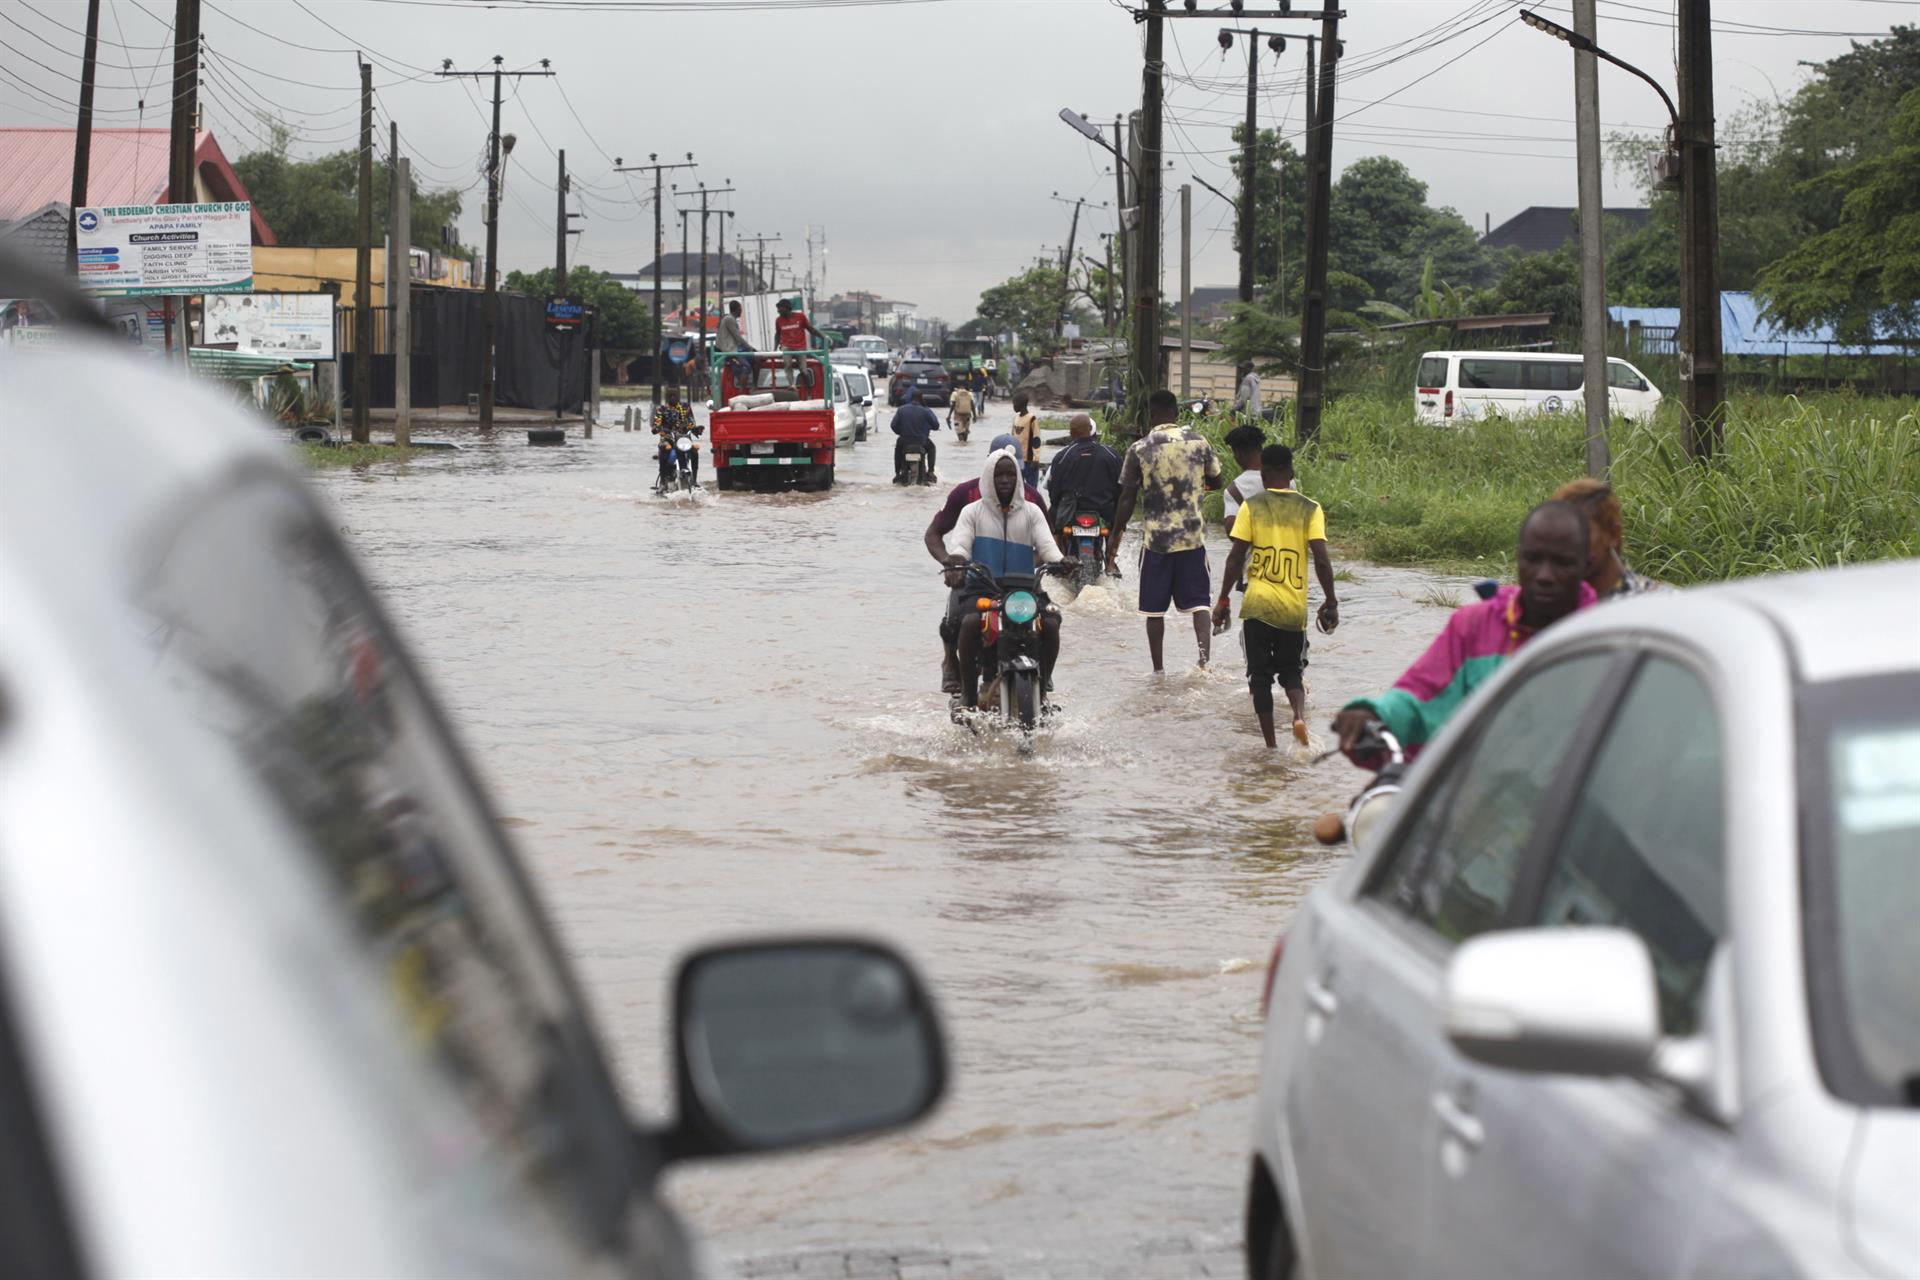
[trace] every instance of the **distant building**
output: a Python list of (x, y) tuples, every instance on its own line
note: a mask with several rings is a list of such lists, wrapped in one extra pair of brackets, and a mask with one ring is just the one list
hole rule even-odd
[[(0, 223), (11, 224), (42, 215), (49, 205), (58, 204), (63, 212), (71, 195), (75, 133), (71, 128), (0, 128)], [(144, 129), (94, 128), (91, 135), (87, 203), (92, 206), (157, 204), (165, 201), (168, 187), (169, 132), (166, 128)], [(197, 202), (250, 201), (250, 196), (210, 130), (194, 134), (194, 197)], [(277, 239), (257, 207), (252, 212), (252, 236), (254, 245), (274, 245)], [(65, 232), (61, 233), (58, 252), (65, 258)]]
[[(610, 278), (633, 291), (651, 296), (657, 273), (664, 307), (675, 311), (701, 286), (702, 254), (696, 253), (669, 253), (637, 272), (608, 272)], [(707, 253), (705, 257), (706, 286), (716, 306), (721, 295), (765, 292), (763, 282), (752, 266), (733, 253)]]
[[(1525, 253), (1550, 253), (1566, 245), (1578, 243), (1578, 209), (1571, 207), (1531, 206), (1489, 231), (1478, 242), (1485, 248), (1513, 248)], [(1604, 219), (1621, 223), (1634, 231), (1647, 224), (1651, 211), (1643, 207), (1603, 208)]]

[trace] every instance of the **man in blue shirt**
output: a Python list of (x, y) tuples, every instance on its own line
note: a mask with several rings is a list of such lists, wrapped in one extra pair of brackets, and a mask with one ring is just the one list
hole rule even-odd
[(910, 441), (925, 451), (928, 477), (934, 479), (935, 446), (930, 437), (939, 426), (938, 416), (918, 401), (915, 388), (907, 387), (902, 403), (894, 413), (891, 422), (891, 429), (898, 437), (895, 450), (895, 483), (904, 483), (904, 455)]

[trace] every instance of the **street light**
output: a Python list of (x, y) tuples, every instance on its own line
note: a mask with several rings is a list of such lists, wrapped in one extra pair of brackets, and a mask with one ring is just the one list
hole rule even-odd
[(1673, 127), (1677, 134), (1679, 123), (1677, 109), (1664, 88), (1646, 72), (1600, 48), (1589, 38), (1530, 11), (1520, 10), (1520, 17), (1523, 23), (1565, 42), (1577, 51), (1589, 53), (1621, 68), (1642, 79), (1654, 89), (1668, 109)]
[(1068, 123), (1088, 140), (1100, 146), (1115, 156), (1117, 161), (1125, 166), (1138, 185), (1139, 179), (1138, 172), (1120, 151), (1104, 137), (1098, 126), (1093, 125), (1085, 116), (1066, 107), (1059, 111), (1059, 118)]

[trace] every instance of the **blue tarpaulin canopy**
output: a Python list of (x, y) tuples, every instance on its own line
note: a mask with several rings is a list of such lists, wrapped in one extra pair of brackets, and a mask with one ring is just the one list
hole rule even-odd
[[(1864, 345), (1843, 343), (1836, 338), (1830, 325), (1790, 331), (1762, 315), (1751, 293), (1743, 291), (1722, 291), (1722, 352), (1731, 355), (1902, 355), (1910, 349), (1902, 343), (1883, 342)], [(1611, 322), (1630, 329), (1636, 326), (1673, 330), (1680, 324), (1679, 308), (1611, 306), (1608, 311)], [(1671, 349), (1671, 340), (1659, 344)]]

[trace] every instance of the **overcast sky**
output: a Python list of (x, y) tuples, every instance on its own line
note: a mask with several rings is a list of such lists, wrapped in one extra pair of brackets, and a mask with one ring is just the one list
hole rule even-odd
[[(743, 0), (217, 0), (204, 0), (205, 98), (212, 126), (230, 158), (257, 146), (255, 111), (274, 110), (298, 131), (301, 154), (350, 147), (358, 123), (354, 47), (375, 58), (381, 155), (391, 117), (424, 183), (470, 188), (460, 230), (470, 244), (482, 240), (485, 84), (432, 76), (444, 57), (460, 68), (533, 68), (550, 58), (557, 80), (527, 79), (510, 86), (502, 132), (516, 134), (501, 221), (502, 265), (533, 269), (553, 260), (555, 148), (565, 148), (585, 220), (572, 260), (608, 270), (637, 270), (652, 257), (651, 183), (611, 172), (616, 155), (631, 164), (693, 152), (701, 167), (668, 175), (683, 186), (734, 184), (732, 233), (777, 235), (804, 267), (809, 224), (827, 290), (872, 289), (957, 323), (969, 317), (979, 293), (1065, 241), (1072, 210), (1049, 196), (1113, 201), (1109, 158), (1055, 117), (1064, 105), (1103, 121), (1139, 105), (1142, 38), (1128, 11), (1103, 0), (828, 0), (829, 7), (762, 11)], [(1347, 0), (1335, 166), (1372, 154), (1393, 155), (1478, 229), (1534, 204), (1573, 204), (1572, 56), (1565, 46), (1520, 24), (1516, 0)], [(1815, 62), (1920, 14), (1912, 0), (1721, 0), (1715, 7), (1716, 100), (1722, 125), (1749, 100), (1789, 96)], [(1168, 21), (1168, 271), (1177, 271), (1179, 184), (1194, 174), (1230, 192), (1229, 127), (1244, 111), (1245, 44), (1222, 56), (1216, 18)], [(86, 0), (3, 0), (0, 24), (0, 123), (71, 126), (80, 43)], [(171, 0), (104, 0), (97, 125), (145, 123), (165, 128)], [(1599, 0), (1601, 44), (1673, 88), (1672, 0)], [(1231, 207), (1194, 186), (1195, 284), (1232, 284)], [(1295, 39), (1281, 58), (1262, 54), (1260, 121), (1299, 135), (1304, 42)], [(1666, 113), (1646, 84), (1603, 63), (1600, 114), (1609, 127), (1659, 128)], [(1111, 208), (1087, 209), (1079, 239), (1091, 252), (1113, 224)], [(1608, 203), (1638, 203), (1638, 192), (1608, 166)], [(1545, 0), (1540, 10), (1568, 23), (1568, 0)], [(679, 248), (679, 217), (668, 209), (668, 249)], [(1300, 37), (1319, 23), (1267, 23)]]

